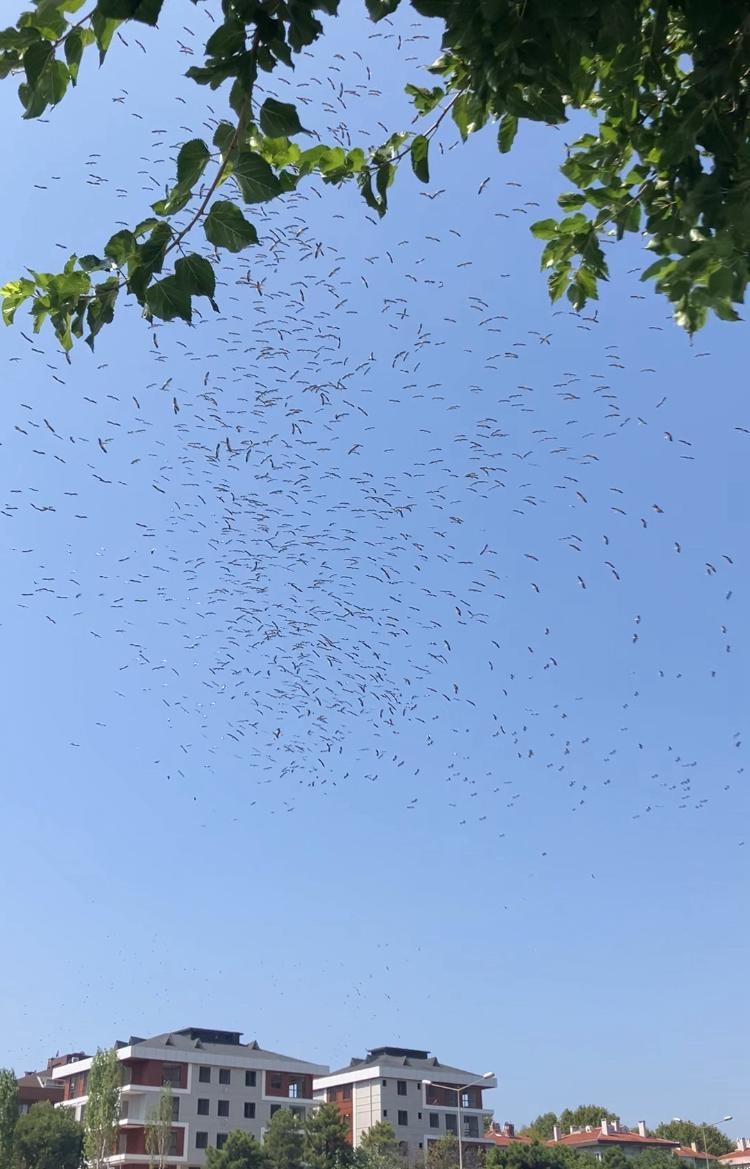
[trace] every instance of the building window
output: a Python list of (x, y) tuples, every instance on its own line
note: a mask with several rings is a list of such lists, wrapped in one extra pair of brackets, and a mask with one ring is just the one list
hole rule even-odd
[(429, 1115), (429, 1124), (431, 1128), (440, 1128), (439, 1119), (439, 1114), (432, 1111)]
[(208, 1132), (204, 1131), (198, 1131), (196, 1134), (196, 1149), (206, 1149), (208, 1146)]
[(220, 1117), (229, 1117), (229, 1100), (225, 1099), (219, 1099), (217, 1106), (217, 1115)]
[(406, 1110), (398, 1110), (398, 1126), (408, 1126), (408, 1114)]
[(388, 1114), (388, 1110), (387, 1109), (383, 1109), (383, 1118), (387, 1118)]
[(402, 1159), (405, 1161), (408, 1159), (409, 1151), (408, 1141), (399, 1141), (399, 1151)]
[(351, 1100), (352, 1096), (352, 1088), (351, 1084), (345, 1084), (342, 1089), (342, 1100)]
[(290, 1079), (288, 1086), (288, 1094), (289, 1098), (297, 1098), (301, 1095), (300, 1088), (300, 1082), (296, 1079)]
[(464, 1117), (464, 1137), (478, 1138), (479, 1136), (478, 1118), (475, 1116), (471, 1116), (467, 1117)]
[(305, 1107), (294, 1107), (293, 1105), (290, 1109), (291, 1114), (295, 1117), (301, 1121), (305, 1118)]
[(256, 1087), (256, 1071), (245, 1070), (245, 1087)]
[(385, 1079), (382, 1080), (382, 1085), (383, 1087), (387, 1086), (387, 1080)]
[(169, 1155), (176, 1155), (178, 1151), (177, 1136), (177, 1132), (173, 1130), (170, 1131), (166, 1150)]
[(278, 1104), (272, 1104), (270, 1107), (270, 1116), (272, 1117), (280, 1110), (282, 1106)]
[(420, 1122), (422, 1119), (422, 1114), (423, 1113), (419, 1112), (417, 1114), (417, 1118)]
[(197, 1103), (197, 1115), (209, 1115), (209, 1100), (206, 1098), (198, 1098)]
[(329, 1088), (327, 1091), (327, 1102), (331, 1103), (336, 1101), (336, 1088)]
[(468, 1092), (461, 1092), (461, 1106), (463, 1109), (467, 1109), (471, 1107), (470, 1101), (470, 1097)]
[(180, 1088), (182, 1081), (182, 1068), (180, 1064), (165, 1063), (162, 1068), (162, 1073), (161, 1080), (162, 1086), (170, 1086), (174, 1088)]
[(171, 1097), (171, 1118), (173, 1122), (179, 1121), (180, 1103), (180, 1097)]
[(219, 1083), (223, 1085), (229, 1085), (231, 1081), (231, 1073), (230, 1069), (224, 1068), (219, 1068)]
[(244, 1109), (243, 1113), (245, 1119), (255, 1119), (255, 1103), (246, 1101), (244, 1104)]
[(445, 1117), (445, 1121), (446, 1131), (454, 1135), (458, 1136), (458, 1128), (456, 1115), (448, 1113)]
[(271, 1089), (280, 1090), (282, 1087), (282, 1076), (280, 1072), (272, 1072), (270, 1076), (270, 1083)]
[(226, 1133), (217, 1133), (216, 1142), (216, 1148), (219, 1149), (223, 1148), (223, 1147), (226, 1142), (228, 1134)]
[(397, 1080), (397, 1094), (401, 1096), (407, 1096), (407, 1082), (403, 1080)]
[(203, 1083), (207, 1083), (211, 1082), (211, 1068), (206, 1066), (199, 1066), (199, 1082)]

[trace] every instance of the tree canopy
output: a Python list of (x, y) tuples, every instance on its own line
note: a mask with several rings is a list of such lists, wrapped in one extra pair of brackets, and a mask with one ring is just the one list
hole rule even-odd
[(580, 1105), (574, 1109), (564, 1109), (559, 1116), (558, 1123), (563, 1133), (569, 1131), (571, 1127), (576, 1128), (584, 1128), (588, 1125), (594, 1127), (601, 1124), (602, 1119), (619, 1123), (620, 1119), (618, 1114), (599, 1105), (591, 1104), (589, 1105)]
[(486, 1169), (585, 1169), (594, 1163), (593, 1158), (563, 1145), (548, 1145), (537, 1142), (530, 1144), (519, 1142), (503, 1147), (494, 1147), (488, 1151), (485, 1162)]
[(88, 1096), (85, 1116), (84, 1135), (84, 1149), (86, 1159), (94, 1169), (100, 1169), (111, 1154), (116, 1144), (120, 1111), (120, 1069), (116, 1051), (113, 1047), (105, 1050), (98, 1049), (88, 1074)]
[(19, 1118), (15, 1135), (15, 1164), (18, 1169), (78, 1169), (82, 1162), (83, 1148), (83, 1128), (67, 1108), (54, 1108), (50, 1102), (33, 1104), (29, 1111)]
[[(48, 321), (66, 351), (81, 337), (91, 345), (101, 329), (112, 322), (120, 297), (135, 297), (147, 320), (191, 320), (196, 298), (216, 306), (217, 265), (223, 252), (237, 253), (258, 243), (258, 231), (245, 209), (281, 198), (314, 173), (329, 185), (355, 181), (367, 205), (383, 216), (398, 167), (407, 158), (420, 182), (430, 182), (430, 146), (449, 117), (463, 139), (492, 124), (501, 153), (512, 151), (520, 123), (574, 124), (573, 141), (549, 137), (570, 188), (559, 197), (561, 217), (541, 220), (530, 229), (545, 244), (540, 259), (553, 301), (566, 294), (575, 309), (583, 308), (609, 274), (604, 245), (629, 233), (643, 237), (653, 260), (641, 275), (672, 303), (677, 322), (692, 332), (703, 325), (710, 310), (723, 320), (736, 320), (747, 287), (750, 241), (749, 32), (744, 0), (498, 0), (481, 4), (464, 0), (365, 0), (368, 13), (375, 22), (410, 4), (419, 16), (439, 21), (443, 51), (430, 68), (435, 85), (408, 85), (416, 121), (408, 131), (395, 128), (376, 149), (325, 141), (302, 125), (297, 107), (270, 94), (259, 105), (255, 92), (259, 74), (293, 67), (295, 56), (324, 40), (325, 26), (319, 17), (336, 15), (340, 0), (221, 0), (221, 14), (203, 48), (203, 60), (186, 71), (193, 82), (226, 96), (226, 111), (209, 142), (192, 137), (178, 146), (173, 185), (144, 214), (84, 255), (71, 255), (61, 272), (30, 271), (0, 288), (4, 321), (11, 324), (18, 308), (27, 303), (37, 332)], [(80, 16), (85, 0), (38, 0), (0, 35), (0, 78), (19, 77), (18, 94), (26, 119), (38, 118), (81, 81), (91, 52), (102, 62), (123, 22), (157, 25), (165, 0), (97, 0)]]
[(299, 1169), (303, 1162), (304, 1123), (287, 1108), (281, 1108), (271, 1117), (264, 1134), (263, 1147), (273, 1169)]
[(234, 1130), (228, 1134), (227, 1138), (222, 1148), (209, 1147), (206, 1156), (206, 1163), (207, 1169), (268, 1169), (268, 1159), (264, 1150), (254, 1136), (241, 1130)]
[(0, 1169), (11, 1169), (13, 1162), (15, 1131), (19, 1115), (16, 1077), (14, 1071), (8, 1068), (0, 1068)]
[(303, 1155), (304, 1162), (308, 1169), (334, 1169), (338, 1166), (346, 1165), (352, 1160), (353, 1154), (352, 1146), (349, 1142), (347, 1122), (333, 1103), (326, 1103), (308, 1114), (305, 1124)]
[(715, 1124), (703, 1124), (686, 1120), (672, 1120), (658, 1125), (654, 1131), (654, 1135), (678, 1141), (682, 1144), (688, 1146), (694, 1141), (699, 1152), (704, 1152), (704, 1135), (708, 1154), (718, 1157), (732, 1151), (734, 1144)]

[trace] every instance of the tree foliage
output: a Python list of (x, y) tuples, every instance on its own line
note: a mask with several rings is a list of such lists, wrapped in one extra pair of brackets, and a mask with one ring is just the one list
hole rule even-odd
[(82, 1162), (83, 1148), (83, 1128), (67, 1108), (54, 1108), (50, 1102), (35, 1103), (17, 1122), (15, 1137), (15, 1169), (78, 1169)]
[(458, 1140), (456, 1136), (447, 1132), (445, 1135), (436, 1140), (430, 1140), (427, 1146), (426, 1165), (427, 1169), (458, 1169), (459, 1157)]
[(357, 1169), (404, 1169), (405, 1159), (392, 1125), (388, 1121), (382, 1120), (372, 1125), (360, 1137), (356, 1153)]
[(574, 1109), (565, 1109), (560, 1113), (558, 1121), (562, 1133), (569, 1132), (570, 1128), (584, 1128), (588, 1125), (595, 1127), (601, 1125), (602, 1118), (619, 1124), (620, 1118), (617, 1114), (599, 1105), (592, 1104), (590, 1105), (580, 1105)]
[(14, 1152), (14, 1137), (19, 1113), (18, 1106), (17, 1083), (14, 1071), (8, 1068), (0, 1068), (0, 1169), (12, 1169)]
[(341, 1166), (346, 1166), (352, 1161), (353, 1152), (349, 1139), (349, 1131), (347, 1122), (333, 1103), (325, 1103), (307, 1115), (305, 1126), (303, 1157), (307, 1169), (336, 1169)]
[(541, 1114), (538, 1116), (522, 1129), (522, 1134), (529, 1136), (539, 1141), (552, 1139), (554, 1127), (558, 1122), (558, 1118), (555, 1112), (550, 1111)]
[(659, 1124), (654, 1131), (654, 1135), (677, 1141), (688, 1147), (694, 1141), (699, 1152), (704, 1152), (704, 1135), (708, 1154), (718, 1157), (732, 1151), (734, 1144), (716, 1125), (710, 1124), (705, 1125), (687, 1120), (673, 1120)]
[(146, 1152), (150, 1155), (151, 1163), (159, 1169), (163, 1169), (169, 1153), (172, 1129), (173, 1101), (173, 1093), (170, 1085), (165, 1085), (161, 1089), (157, 1103), (150, 1110), (146, 1119), (145, 1138)]
[(270, 1119), (263, 1138), (263, 1148), (273, 1169), (300, 1169), (303, 1163), (304, 1123), (288, 1108), (280, 1108)]
[(268, 1159), (262, 1147), (254, 1136), (241, 1130), (234, 1130), (228, 1134), (226, 1141), (221, 1149), (213, 1147), (208, 1148), (206, 1155), (206, 1169), (268, 1169)]
[[(216, 307), (216, 263), (222, 251), (238, 252), (259, 242), (245, 209), (286, 195), (313, 173), (329, 184), (355, 181), (367, 205), (383, 216), (399, 163), (407, 158), (419, 182), (430, 182), (429, 145), (448, 114), (464, 139), (491, 123), (501, 152), (511, 152), (519, 125), (526, 120), (559, 127), (572, 116), (585, 131), (566, 147), (561, 172), (572, 188), (558, 199), (562, 215), (533, 224), (532, 233), (544, 243), (541, 261), (553, 302), (565, 294), (576, 310), (598, 295), (598, 284), (609, 276), (604, 244), (631, 232), (642, 236), (654, 259), (642, 275), (672, 302), (677, 321), (691, 332), (703, 325), (710, 310), (724, 320), (735, 320), (747, 286), (750, 256), (750, 33), (745, 0), (503, 0), (475, 4), (462, 0), (365, 0), (369, 16), (377, 21), (409, 2), (419, 15), (442, 22), (442, 54), (430, 68), (437, 85), (406, 87), (417, 118), (411, 130), (394, 132), (375, 150), (310, 140), (295, 107), (269, 94), (260, 105), (254, 95), (259, 74), (293, 66), (294, 56), (318, 43), (325, 30), (318, 14), (335, 16), (341, 0), (221, 0), (222, 19), (205, 43), (203, 60), (186, 71), (198, 85), (225, 93), (228, 107), (210, 142), (192, 138), (179, 146), (173, 184), (137, 223), (117, 231), (93, 253), (71, 256), (60, 273), (30, 272), (0, 288), (3, 320), (11, 324), (20, 305), (28, 304), (36, 332), (48, 321), (66, 352), (81, 337), (93, 346), (97, 333), (113, 320), (120, 297), (134, 296), (147, 320), (192, 319), (195, 299)], [(157, 24), (164, 0), (99, 0), (81, 17), (84, 0), (35, 0), (14, 25), (0, 31), (0, 79), (15, 75), (25, 118), (38, 118), (79, 82), (82, 62), (94, 53), (103, 64), (114, 35), (125, 21)]]
[(116, 1147), (120, 1109), (120, 1069), (116, 1049), (98, 1049), (88, 1074), (88, 1096), (85, 1115), (84, 1136), (84, 1149), (86, 1160), (93, 1169), (101, 1169)]
[(563, 1145), (547, 1145), (536, 1141), (530, 1144), (519, 1142), (503, 1147), (494, 1147), (488, 1151), (485, 1162), (486, 1169), (592, 1169), (595, 1163), (594, 1158)]

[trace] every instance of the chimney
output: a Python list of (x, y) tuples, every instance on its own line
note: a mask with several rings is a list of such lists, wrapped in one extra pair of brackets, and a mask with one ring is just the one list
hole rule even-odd
[(693, 1151), (693, 1152), (698, 1153), (696, 1141), (694, 1140), (690, 1142), (690, 1146)]
[(515, 1135), (515, 1128), (513, 1123), (509, 1122), (505, 1122), (503, 1129), (504, 1135), (512, 1139)]
[(647, 1138), (646, 1126), (645, 1121), (640, 1120), (637, 1125), (639, 1135), (643, 1138)]
[(608, 1121), (604, 1118), (602, 1118), (601, 1125), (601, 1135), (605, 1137), (609, 1135), (609, 1128)]
[(553, 1141), (558, 1142), (560, 1139), (560, 1130), (559, 1125), (555, 1124), (553, 1127)]

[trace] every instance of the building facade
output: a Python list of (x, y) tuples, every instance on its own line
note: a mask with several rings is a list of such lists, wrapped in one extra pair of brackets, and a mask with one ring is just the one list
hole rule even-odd
[(458, 1136), (460, 1120), (464, 1144), (491, 1145), (484, 1135), (485, 1117), (492, 1115), (483, 1105), (482, 1089), (496, 1087), (495, 1076), (485, 1076), (442, 1064), (426, 1051), (387, 1046), (370, 1049), (365, 1059), (353, 1059), (348, 1067), (317, 1077), (313, 1083), (316, 1100), (334, 1103), (348, 1123), (351, 1143), (356, 1149), (364, 1132), (380, 1120), (390, 1123), (410, 1165), (424, 1163), (429, 1142), (451, 1134)]
[[(327, 1067), (265, 1050), (255, 1042), (241, 1043), (241, 1033), (200, 1028), (189, 1028), (148, 1038), (131, 1037), (128, 1042), (115, 1044), (122, 1073), (119, 1147), (110, 1159), (111, 1169), (139, 1169), (153, 1160), (146, 1148), (146, 1127), (164, 1086), (171, 1089), (173, 1122), (168, 1169), (201, 1169), (208, 1147), (221, 1147), (231, 1131), (241, 1129), (261, 1140), (267, 1123), (278, 1108), (287, 1107), (302, 1117), (313, 1104), (313, 1078), (327, 1072)], [(53, 1071), (53, 1080), (63, 1086), (62, 1106), (71, 1108), (79, 1121), (85, 1118), (88, 1073), (93, 1059), (84, 1056)]]

